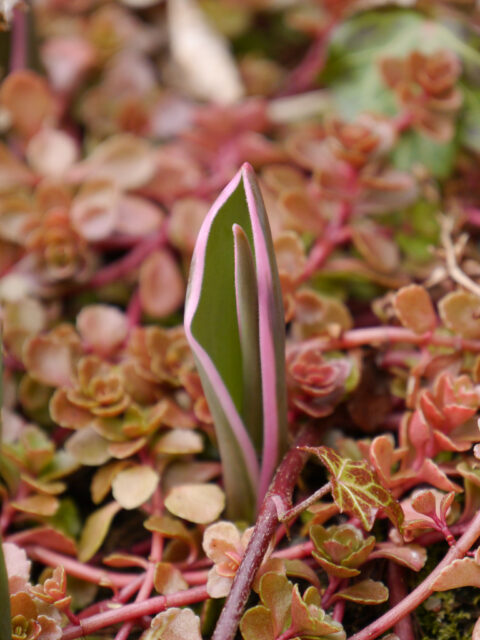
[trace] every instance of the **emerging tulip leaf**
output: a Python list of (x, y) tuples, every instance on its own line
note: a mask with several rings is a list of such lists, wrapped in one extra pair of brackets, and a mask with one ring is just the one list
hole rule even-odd
[[(245, 164), (221, 194), (207, 216), (199, 233), (192, 261), (185, 311), (185, 330), (195, 356), (204, 389), (214, 420), (221, 457), (224, 462), (224, 477), (229, 517), (252, 519), (258, 501), (263, 498), (280, 455), (285, 447), (286, 431), (286, 409), (283, 305), (268, 220), (252, 168)], [(262, 454), (261, 470), (257, 459)]]

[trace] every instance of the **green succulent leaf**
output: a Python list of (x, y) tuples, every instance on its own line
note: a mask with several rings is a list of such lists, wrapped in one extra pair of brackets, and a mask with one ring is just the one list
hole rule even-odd
[(342, 458), (332, 448), (324, 447), (305, 447), (304, 450), (316, 455), (326, 467), (329, 473), (332, 486), (332, 495), (334, 500), (341, 512), (345, 512), (360, 519), (365, 530), (371, 530), (378, 513), (380, 512), (389, 518), (394, 525), (400, 530), (404, 516), (400, 505), (390, 492), (380, 484), (376, 475), (365, 461), (354, 461)]
[(259, 605), (246, 611), (240, 623), (240, 629), (244, 640), (275, 640), (275, 634), (270, 610), (267, 607)]

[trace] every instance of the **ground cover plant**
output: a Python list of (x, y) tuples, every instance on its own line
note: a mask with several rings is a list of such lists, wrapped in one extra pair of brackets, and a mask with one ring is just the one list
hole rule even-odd
[(145, 640), (419, 640), (480, 639), (480, 249), (480, 14), (475, 1), (301, 0), (3, 0), (0, 40), (0, 309), (3, 371), (0, 476), (0, 640), (140, 639)]

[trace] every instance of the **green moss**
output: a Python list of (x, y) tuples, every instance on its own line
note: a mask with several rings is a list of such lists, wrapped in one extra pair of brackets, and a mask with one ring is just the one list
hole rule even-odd
[[(420, 640), (471, 640), (472, 629), (477, 619), (480, 615), (480, 590), (469, 587), (443, 592), (436, 592), (414, 611), (413, 617), (416, 624), (416, 637)], [(414, 582), (411, 586), (411, 591), (432, 572), (448, 551), (448, 545), (444, 543), (439, 543), (428, 548), (428, 556), (426, 564), (420, 573), (415, 575)]]
[(421, 631), (418, 637), (422, 640), (470, 640), (473, 627), (480, 614), (480, 590), (471, 588), (463, 588), (450, 591), (435, 593), (416, 610), (415, 616)]

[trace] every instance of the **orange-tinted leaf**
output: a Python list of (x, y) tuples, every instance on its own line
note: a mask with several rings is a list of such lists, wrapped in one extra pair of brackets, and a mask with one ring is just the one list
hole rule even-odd
[(480, 338), (480, 297), (462, 290), (458, 290), (444, 296), (439, 303), (439, 313), (446, 327), (465, 338), (477, 339)]
[(244, 640), (275, 640), (276, 635), (273, 626), (272, 620), (269, 609), (265, 606), (259, 605), (246, 611), (240, 623), (241, 632)]
[(351, 586), (337, 592), (334, 597), (334, 600), (341, 599), (347, 600), (365, 605), (372, 605), (379, 604), (386, 601), (388, 599), (389, 591), (382, 582), (375, 581), (370, 579), (366, 579)]
[(433, 581), (432, 588), (436, 591), (443, 591), (468, 586), (480, 587), (480, 565), (472, 558), (464, 558), (459, 560), (455, 560), (442, 570), (439, 576)]
[(117, 502), (114, 501), (95, 511), (87, 518), (78, 546), (79, 553), (77, 558), (82, 562), (87, 562), (96, 552), (102, 544), (109, 530), (112, 520), (121, 507)]
[(170, 563), (164, 562), (158, 562), (155, 566), (154, 585), (157, 592), (161, 594), (169, 594), (188, 589), (188, 584), (183, 577), (180, 571)]
[(200, 524), (207, 524), (212, 522), (217, 519), (225, 507), (225, 494), (217, 485), (211, 484), (186, 484), (173, 487), (165, 498), (165, 505), (170, 512), (177, 516), (192, 522)]
[(12, 507), (25, 513), (41, 516), (51, 516), (55, 514), (58, 509), (59, 505), (58, 499), (50, 495), (41, 495), (32, 495), (11, 503)]
[(175, 261), (169, 252), (165, 250), (158, 250), (150, 255), (143, 264), (140, 271), (140, 301), (145, 312), (154, 317), (165, 317), (177, 309), (183, 302), (185, 294), (185, 285), (181, 274)]
[(395, 311), (402, 325), (418, 333), (423, 333), (434, 329), (436, 325), (436, 315), (429, 295), (425, 288), (415, 284), (411, 284), (400, 289), (397, 293), (394, 299), (394, 305)]
[(158, 473), (149, 466), (141, 465), (137, 465), (121, 470), (114, 478), (112, 484), (112, 492), (114, 497), (124, 509), (133, 509), (142, 505), (151, 497), (158, 485), (159, 479)]
[(128, 461), (116, 461), (100, 467), (93, 477), (91, 484), (91, 492), (92, 500), (95, 504), (99, 504), (106, 496), (110, 490), (113, 481), (117, 474), (128, 465)]

